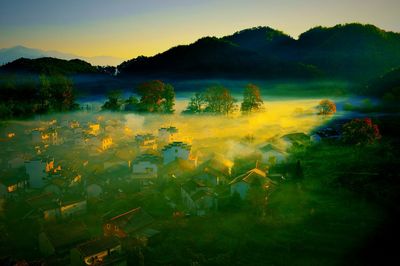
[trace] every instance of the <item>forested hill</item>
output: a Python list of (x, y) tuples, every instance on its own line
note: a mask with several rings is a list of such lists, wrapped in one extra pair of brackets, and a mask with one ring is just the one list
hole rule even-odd
[(47, 57), (42, 58), (34, 59), (21, 58), (14, 61), (6, 64), (0, 67), (0, 72), (5, 73), (17, 73), (36, 74), (59, 75), (89, 74), (98, 74), (100, 73), (99, 69), (86, 62), (82, 60), (77, 59), (67, 60), (60, 59)]
[[(354, 81), (359, 84), (369, 83), (368, 88), (362, 90), (368, 94), (374, 94), (380, 84), (379, 77), (396, 68), (400, 67), (400, 34), (382, 30), (372, 25), (365, 25), (353, 23), (331, 27), (316, 27), (301, 34), (297, 40), (282, 32), (268, 27), (259, 27), (242, 30), (231, 35), (220, 38), (212, 37), (204, 37), (189, 45), (182, 45), (174, 47), (164, 52), (151, 57), (139, 57), (125, 62), (118, 66), (119, 76), (114, 76), (115, 68), (94, 66), (82, 60), (77, 59), (67, 60), (47, 57), (35, 59), (21, 58), (0, 67), (0, 76), (4, 74), (31, 74), (36, 77), (41, 74), (52, 76), (57, 75), (67, 76), (71, 78), (76, 88), (82, 93), (97, 94), (112, 89), (119, 88), (132, 87), (137, 80), (141, 81), (153, 79), (161, 79), (173, 81), (187, 79), (252, 79), (269, 80), (301, 79), (305, 80), (316, 79), (338, 79)], [(369, 84), (371, 80), (375, 80), (378, 85)]]
[(147, 76), (187, 78), (203, 78), (218, 77), (223, 78), (240, 77), (265, 79), (272, 78), (339, 78), (364, 81), (382, 74), (400, 65), (400, 34), (382, 30), (372, 25), (365, 25), (353, 23), (331, 27), (317, 27), (301, 34), (297, 40), (279, 31), (266, 27), (260, 27), (243, 30), (222, 38), (210, 37), (202, 38), (192, 44), (178, 46), (151, 57), (139, 57), (122, 63), (118, 68), (122, 77)]
[(361, 93), (363, 94), (375, 96), (386, 99), (384, 100), (396, 101), (396, 105), (400, 99), (400, 67), (395, 69), (394, 69), (379, 77), (368, 82)]

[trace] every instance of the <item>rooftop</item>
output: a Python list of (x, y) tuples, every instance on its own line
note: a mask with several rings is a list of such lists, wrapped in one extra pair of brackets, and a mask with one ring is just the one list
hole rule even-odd
[(170, 133), (178, 133), (178, 129), (175, 127), (172, 126), (168, 127), (162, 127), (159, 129), (159, 133), (161, 131), (166, 131)]
[(139, 207), (137, 208), (136, 208), (116, 216), (112, 218), (107, 222), (109, 222), (116, 225), (120, 228), (124, 229), (126, 233), (129, 233), (134, 232), (143, 228), (151, 224), (154, 220), (151, 216), (140, 207)]
[(310, 137), (306, 134), (301, 132), (296, 132), (298, 133), (292, 133), (284, 135), (280, 138), (282, 139), (293, 142), (305, 142), (310, 141)]
[(90, 235), (88, 230), (86, 226), (83, 222), (79, 221), (71, 221), (73, 222), (57, 224), (52, 226), (46, 227), (44, 231), (50, 241), (57, 251), (57, 249), (67, 249), (75, 245), (86, 241), (90, 239)]
[(171, 148), (181, 147), (181, 148), (189, 150), (191, 149), (191, 145), (187, 144), (187, 143), (175, 141), (176, 142), (173, 142), (165, 146), (164, 147), (162, 150), (163, 151), (167, 150)]
[(147, 162), (156, 163), (160, 163), (160, 157), (157, 156), (152, 154), (142, 154), (135, 158), (132, 162), (134, 164), (140, 162)]
[(86, 257), (86, 256), (90, 256), (98, 253), (115, 247), (121, 244), (118, 238), (114, 236), (109, 236), (111, 237), (103, 237), (86, 242), (77, 246), (77, 248), (82, 255)]
[(17, 184), (19, 182), (24, 181), (29, 179), (29, 177), (26, 173), (24, 168), (19, 168), (15, 169), (7, 169), (7, 170), (0, 173), (0, 183), (5, 185), (6, 186)]
[(257, 181), (255, 180), (261, 181), (261, 183), (272, 182), (272, 180), (268, 178), (266, 172), (261, 170), (257, 168), (254, 168), (250, 170), (243, 174), (238, 176), (232, 180), (229, 184), (234, 184), (240, 182), (244, 182), (250, 184), (252, 184)]

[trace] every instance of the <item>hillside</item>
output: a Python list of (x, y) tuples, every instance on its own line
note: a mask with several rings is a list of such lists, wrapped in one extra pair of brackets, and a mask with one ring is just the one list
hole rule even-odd
[(205, 37), (189, 45), (178, 46), (151, 57), (139, 57), (125, 62), (118, 66), (121, 76), (127, 77), (147, 75), (148, 76), (188, 78), (199, 77), (242, 78), (309, 78), (314, 77), (339, 78), (359, 81), (369, 79), (400, 65), (400, 34), (382, 30), (372, 25), (365, 25), (353, 23), (328, 28), (322, 27), (316, 27), (300, 35), (298, 41), (281, 32), (267, 27), (259, 27), (243, 30), (231, 35), (220, 38), (212, 37)]
[(51, 75), (58, 74), (66, 75), (79, 74), (95, 74), (100, 72), (97, 68), (86, 62), (78, 59), (66, 60), (54, 58), (46, 57), (35, 59), (20, 58), (14, 61), (6, 64), (0, 67), (0, 72), (7, 73), (15, 73), (38, 74), (47, 74)]
[(316, 27), (300, 35), (297, 45), (299, 58), (302, 62), (314, 65), (325, 72), (329, 76), (342, 77), (348, 79), (369, 79), (388, 71), (394, 67), (400, 66), (400, 33), (387, 32), (372, 25), (350, 24), (338, 25), (332, 28)]
[(398, 101), (400, 98), (400, 67), (390, 71), (383, 75), (369, 82), (364, 88), (363, 93), (380, 97), (385, 98), (383, 99), (391, 101), (393, 100)]
[(56, 51), (53, 50), (51, 51), (44, 50), (31, 48), (19, 45), (13, 47), (5, 48), (0, 49), (0, 66), (18, 59), (20, 58), (35, 59), (43, 57), (50, 57), (62, 59), (67, 60), (76, 59), (80, 59), (90, 63), (93, 65), (99, 65), (103, 66), (110, 65), (115, 66), (121, 63), (124, 60), (121, 58), (110, 56), (98, 56), (86, 57), (73, 54)]

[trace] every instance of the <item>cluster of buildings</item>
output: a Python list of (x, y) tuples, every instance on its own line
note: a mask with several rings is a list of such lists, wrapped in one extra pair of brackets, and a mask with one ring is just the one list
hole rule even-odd
[[(139, 197), (143, 203), (153, 192), (169, 186), (175, 192), (175, 197), (166, 194), (163, 202), (171, 208), (171, 218), (180, 213), (201, 216), (218, 210), (222, 199), (235, 195), (245, 201), (254, 185), (267, 192), (272, 190), (282, 179), (281, 175), (275, 176), (268, 173), (268, 165), (284, 162), (287, 156), (286, 150), (269, 143), (259, 147), (262, 167), (257, 163), (249, 170), (238, 172), (233, 161), (220, 154), (200, 155), (193, 150), (190, 139), (181, 135), (178, 128), (172, 126), (159, 128), (157, 132), (148, 132), (134, 135), (134, 129), (126, 127), (123, 120), (99, 116), (95, 118), (83, 118), (76, 120), (62, 119), (35, 123), (34, 127), (18, 125), (7, 131), (1, 139), (0, 160), (0, 216), (8, 217), (7, 203), (11, 202), (25, 206), (27, 211), (21, 215), (23, 219), (36, 221), (39, 225), (36, 241), (43, 258), (66, 259), (60, 263), (76, 265), (125, 265), (129, 260), (127, 253), (134, 252), (140, 259), (141, 249), (152, 243), (162, 232), (162, 228), (156, 225), (151, 209), (146, 209), (140, 203), (135, 205), (130, 203), (130, 198)], [(286, 135), (280, 139), (289, 145), (303, 140), (304, 136), (300, 135)], [(85, 223), (89, 216), (98, 230), (90, 230), (91, 226)], [(114, 208), (112, 204), (123, 202), (124, 208)], [(2, 235), (0, 241), (8, 242)]]

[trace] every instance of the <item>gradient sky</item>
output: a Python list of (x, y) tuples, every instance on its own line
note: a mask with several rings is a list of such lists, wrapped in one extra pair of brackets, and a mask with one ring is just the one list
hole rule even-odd
[(152, 55), (179, 44), (188, 44), (203, 36), (224, 36), (239, 30), (255, 26), (268, 26), (281, 30), (294, 37), (310, 28), (318, 25), (331, 26), (341, 23), (353, 22), (370, 23), (386, 30), (400, 32), (400, 0), (280, 0), (214, 0), (189, 0), (185, 1), (173, 0), (146, 0), (141, 1), (131, 0), (11, 0), (0, 0), (0, 48), (4, 48), (19, 45), (46, 50), (55, 50), (85, 56), (108, 55), (127, 59), (142, 55)]

